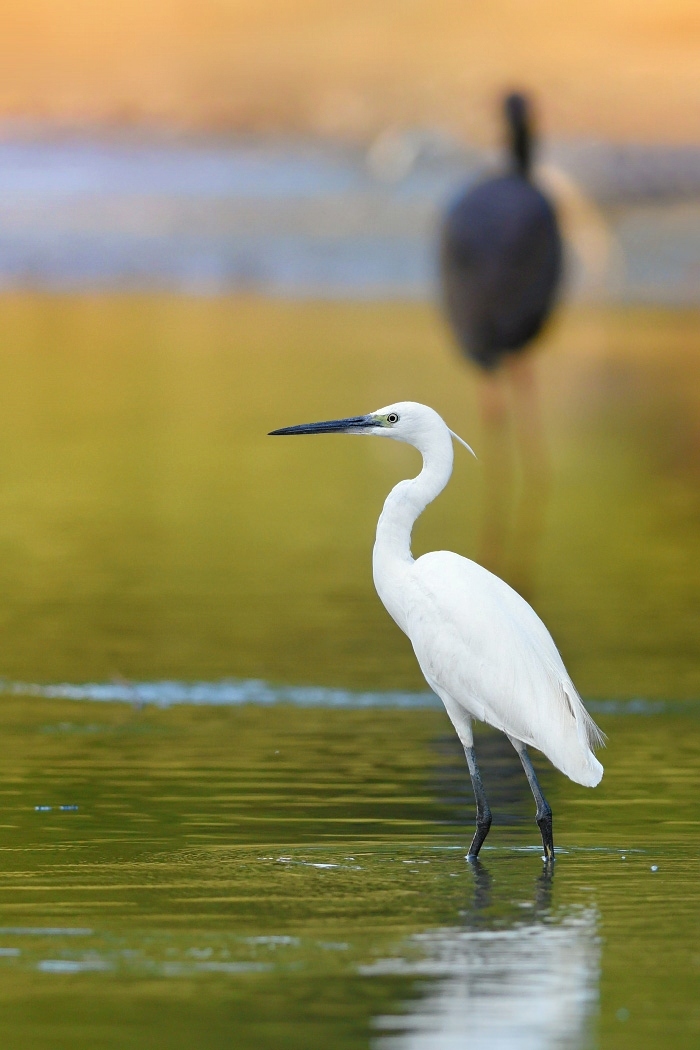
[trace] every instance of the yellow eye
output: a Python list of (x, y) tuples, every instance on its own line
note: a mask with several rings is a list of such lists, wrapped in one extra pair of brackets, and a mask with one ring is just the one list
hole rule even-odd
[(393, 424), (397, 423), (399, 420), (398, 414), (394, 413), (389, 413), (386, 418), (388, 423)]

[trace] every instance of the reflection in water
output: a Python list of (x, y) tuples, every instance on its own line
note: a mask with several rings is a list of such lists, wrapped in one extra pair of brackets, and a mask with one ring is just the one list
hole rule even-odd
[(419, 998), (406, 1004), (406, 1012), (400, 1016), (379, 1016), (374, 1027), (387, 1033), (374, 1041), (377, 1050), (500, 1050), (543, 1050), (584, 1046), (590, 1020), (598, 1000), (599, 948), (596, 936), (597, 914), (593, 908), (573, 912), (557, 922), (550, 912), (552, 874), (545, 872), (537, 880), (532, 900), (519, 904), (530, 920), (507, 927), (488, 925), (484, 913), (491, 903), (491, 876), (480, 862), (473, 865), (475, 880), (473, 902), (463, 927), (437, 929), (413, 936), (412, 942), (426, 954), (422, 961), (385, 960), (364, 972), (408, 974), (429, 978)]

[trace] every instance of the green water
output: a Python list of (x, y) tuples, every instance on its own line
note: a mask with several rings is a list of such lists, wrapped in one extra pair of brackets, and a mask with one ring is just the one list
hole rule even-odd
[[(477, 869), (464, 863), (473, 808), (463, 758), (440, 710), (274, 706), (157, 706), (47, 699), (38, 688), (50, 683), (260, 680), (379, 692), (424, 689), (408, 645), (382, 610), (372, 590), (369, 557), (376, 516), (390, 484), (417, 466), (411, 450), (370, 440), (272, 441), (263, 435), (277, 425), (362, 412), (405, 397), (431, 402), (479, 451), (475, 388), (427, 307), (390, 305), (289, 305), (256, 301), (0, 299), (3, 341), (0, 351), (0, 630), (3, 676), (0, 877), (0, 1033), (7, 1048), (366, 1048), (413, 1050), (495, 1047), (693, 1048), (700, 1042), (699, 789), (700, 745), (699, 587), (700, 341), (697, 315), (642, 311), (565, 317), (550, 335), (539, 369), (554, 475), (533, 598), (609, 738), (604, 782), (592, 793), (540, 764), (560, 850), (553, 879), (543, 874), (531, 799), (511, 748), (497, 733), (481, 732), (477, 744), (496, 821)], [(483, 479), (467, 456), (457, 458), (454, 480), (417, 528), (417, 550), (443, 545), (470, 554), (477, 544)], [(37, 684), (34, 695), (12, 692), (16, 682)]]

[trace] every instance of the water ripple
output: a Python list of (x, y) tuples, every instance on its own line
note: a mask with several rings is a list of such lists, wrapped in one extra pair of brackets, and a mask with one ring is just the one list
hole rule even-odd
[(355, 691), (311, 686), (276, 686), (261, 680), (242, 680), (228, 679), (214, 682), (180, 682), (176, 681), (130, 682), (33, 684), (20, 682), (6, 683), (4, 689), (5, 693), (53, 699), (108, 702), (124, 702), (139, 705), (149, 704), (165, 708), (181, 704), (204, 706), (270, 705), (285, 704), (307, 707), (362, 708), (372, 707), (391, 708), (441, 708), (441, 703), (433, 693)]
[[(150, 705), (166, 708), (176, 705), (223, 706), (288, 704), (302, 707), (411, 709), (442, 708), (441, 702), (432, 692), (382, 691), (362, 691), (316, 686), (277, 685), (258, 679), (227, 679), (218, 681), (187, 682), (166, 680), (162, 681), (132, 682), (119, 680), (106, 682), (41, 684), (21, 682), (4, 682), (0, 690), (6, 694), (65, 700), (129, 703), (137, 706)], [(626, 715), (699, 714), (700, 700), (656, 700), (634, 698), (630, 699), (599, 699), (586, 701), (587, 709), (595, 714)]]

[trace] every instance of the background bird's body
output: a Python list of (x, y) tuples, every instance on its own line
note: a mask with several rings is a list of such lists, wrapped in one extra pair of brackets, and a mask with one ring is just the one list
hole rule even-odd
[(524, 175), (513, 173), (489, 179), (457, 197), (446, 213), (441, 240), (440, 258), (444, 307), (460, 348), (479, 365), (488, 370), (496, 369), (505, 355), (522, 349), (538, 335), (551, 311), (561, 276), (563, 248), (554, 208), (545, 195)]
[[(479, 560), (500, 575), (505, 574), (524, 593), (532, 593), (536, 554), (543, 528), (549, 473), (548, 458), (538, 403), (533, 365), (528, 351), (552, 313), (561, 282), (563, 266), (563, 246), (555, 207), (533, 180), (532, 165), (535, 142), (530, 104), (523, 94), (510, 94), (503, 100), (509, 146), (504, 171), (460, 192), (446, 211), (441, 228), (440, 249), (440, 281), (443, 308), (459, 349), (479, 368), (480, 378), (477, 389), (482, 425), (481, 445), (485, 479)], [(514, 459), (519, 459), (522, 487), (517, 487)]]

